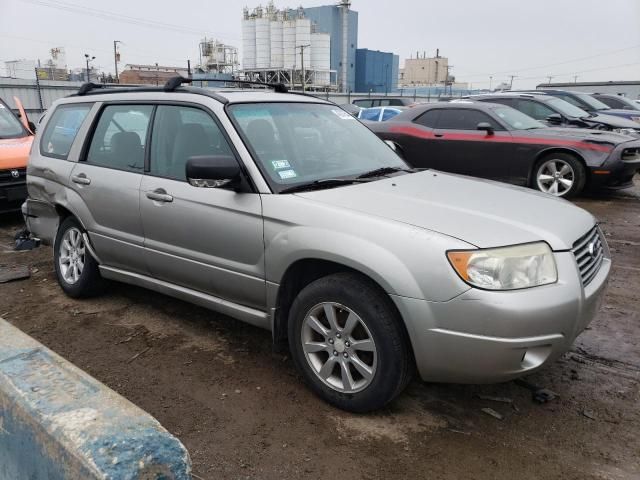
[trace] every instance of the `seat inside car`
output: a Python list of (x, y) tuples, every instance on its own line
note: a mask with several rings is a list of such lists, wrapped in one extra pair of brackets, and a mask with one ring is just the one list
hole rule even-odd
[(246, 133), (258, 155), (269, 160), (273, 159), (278, 155), (281, 150), (276, 138), (275, 131), (271, 123), (264, 119), (255, 119), (250, 122), (247, 127)]
[(211, 139), (205, 132), (204, 127), (200, 124), (188, 123), (180, 126), (176, 135), (171, 162), (161, 173), (166, 176), (173, 178), (185, 179), (185, 166), (188, 159), (193, 156), (210, 155), (215, 153), (212, 149)]
[(114, 159), (114, 163), (133, 168), (142, 170), (144, 166), (144, 151), (139, 137), (136, 132), (116, 132), (111, 138), (111, 154)]

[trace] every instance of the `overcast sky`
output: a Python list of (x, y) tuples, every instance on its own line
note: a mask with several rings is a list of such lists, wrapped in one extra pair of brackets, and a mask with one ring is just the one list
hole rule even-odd
[[(352, 0), (352, 8), (360, 13), (358, 47), (395, 52), (403, 60), (418, 51), (433, 55), (438, 47), (442, 56), (447, 56), (457, 80), (471, 82), (474, 87), (487, 87), (492, 74), (494, 86), (512, 75), (517, 75), (513, 86), (530, 88), (552, 76), (554, 81), (572, 81), (577, 74), (579, 81), (612, 80), (640, 80), (640, 0), (459, 0), (455, 2), (422, 0)], [(122, 67), (127, 63), (185, 65), (189, 57), (194, 65), (198, 57), (198, 42), (205, 34), (241, 47), (240, 24), (243, 2), (212, 0), (167, 1), (151, 0), (0, 0), (0, 62), (21, 58), (46, 60), (52, 47), (65, 46), (69, 68), (84, 66), (84, 52), (96, 56), (95, 64), (105, 71), (113, 72), (113, 40), (121, 40)], [(319, 0), (303, 0), (287, 4), (276, 0), (276, 7), (315, 6), (329, 3)], [(247, 2), (248, 7), (258, 6), (258, 2)]]

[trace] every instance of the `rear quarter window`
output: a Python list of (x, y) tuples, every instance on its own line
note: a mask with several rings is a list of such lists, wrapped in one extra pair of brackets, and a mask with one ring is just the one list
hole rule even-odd
[(91, 104), (70, 104), (66, 105), (62, 105), (56, 108), (46, 126), (40, 142), (40, 153), (44, 156), (62, 159), (66, 160), (77, 134), (91, 107)]

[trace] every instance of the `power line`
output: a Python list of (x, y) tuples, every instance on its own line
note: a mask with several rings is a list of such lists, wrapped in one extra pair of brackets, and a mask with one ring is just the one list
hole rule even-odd
[[(115, 13), (57, 0), (22, 0), (23, 2), (30, 3), (68, 12), (114, 21), (152, 28), (156, 28), (194, 35), (211, 35), (215, 36), (216, 32), (212, 32), (205, 29), (199, 29), (191, 27), (152, 20)], [(219, 36), (229, 39), (236, 40), (241, 40), (233, 35), (228, 35), (221, 32), (217, 32)]]
[(545, 68), (573, 63), (613, 54), (638, 48), (640, 48), (640, 44), (636, 45), (597, 54), (563, 61), (534, 67), (521, 68), (495, 72), (487, 72), (467, 75), (458, 73), (458, 76), (468, 78), (486, 77), (488, 75), (507, 74), (515, 71), (520, 73), (523, 72)]

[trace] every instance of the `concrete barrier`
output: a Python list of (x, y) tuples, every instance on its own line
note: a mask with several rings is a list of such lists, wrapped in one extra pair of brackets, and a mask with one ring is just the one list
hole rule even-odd
[(117, 480), (191, 480), (191, 462), (185, 447), (152, 417), (110, 389), (0, 318), (0, 480), (112, 479)]

